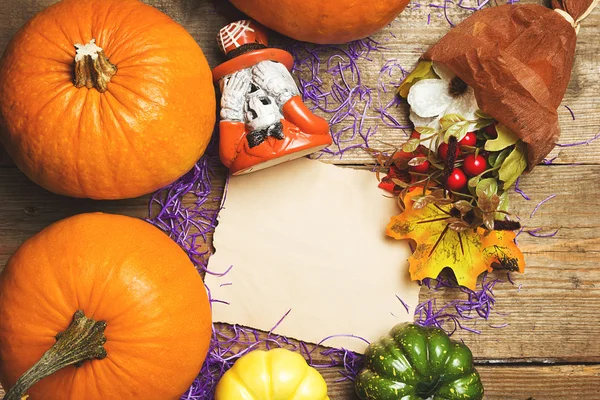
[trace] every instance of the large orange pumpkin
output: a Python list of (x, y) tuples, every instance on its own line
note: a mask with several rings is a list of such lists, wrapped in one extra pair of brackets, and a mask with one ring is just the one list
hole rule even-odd
[(26, 24), (11, 41), (0, 64), (0, 140), (21, 170), (34, 181), (49, 190), (64, 195), (102, 199), (131, 198), (151, 192), (172, 182), (190, 170), (203, 153), (210, 139), (216, 116), (216, 101), (210, 68), (199, 46), (183, 28), (163, 13), (137, 0), (64, 0), (43, 11)]
[[(88, 343), (74, 353), (90, 352), (80, 366), (68, 366), (45, 378), (28, 390), (29, 400), (121, 400), (126, 399), (175, 400), (186, 390), (200, 370), (208, 350), (212, 330), (210, 309), (206, 291), (201, 278), (183, 250), (160, 230), (143, 221), (128, 217), (102, 214), (84, 214), (61, 221), (44, 230), (23, 244), (11, 258), (0, 276), (0, 380), (5, 389), (11, 388), (22, 374), (36, 363), (45, 352), (58, 346), (57, 336), (82, 335), (81, 330), (89, 330), (87, 341), (96, 340), (95, 347)], [(63, 355), (53, 355), (55, 363), (62, 362), (68, 346), (62, 346)], [(25, 377), (28, 383), (34, 381), (33, 373)], [(77, 324), (70, 325), (76, 316)], [(103, 328), (105, 339), (100, 338)]]
[(237, 8), (259, 22), (272, 29), (297, 40), (323, 44), (338, 44), (366, 37), (381, 29), (394, 20), (408, 6), (409, 0), (264, 0), (230, 0)]

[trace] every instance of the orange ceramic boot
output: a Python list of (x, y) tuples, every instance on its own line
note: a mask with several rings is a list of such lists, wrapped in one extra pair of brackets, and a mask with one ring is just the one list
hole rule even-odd
[(213, 69), (214, 80), (219, 83), (222, 92), (220, 132), (220, 158), (233, 175), (239, 175), (263, 169), (319, 151), (332, 143), (328, 123), (311, 112), (304, 104), (299, 95), (298, 89), (290, 73), (293, 62), (292, 56), (287, 51), (267, 47), (268, 41), (264, 28), (253, 21), (246, 20), (232, 23), (222, 29), (218, 37), (218, 44), (230, 60)]

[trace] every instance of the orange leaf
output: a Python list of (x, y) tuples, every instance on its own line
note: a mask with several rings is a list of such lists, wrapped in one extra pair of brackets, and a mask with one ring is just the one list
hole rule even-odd
[[(440, 272), (447, 267), (453, 270), (459, 285), (474, 289), (476, 285), (477, 278), (483, 271), (492, 271), (492, 264), (498, 264), (508, 269), (523, 272), (525, 265), (522, 253), (514, 242), (516, 236), (514, 232), (506, 231), (487, 231), (482, 228), (470, 229), (460, 233), (450, 229), (447, 222), (452, 205), (436, 206), (432, 204), (428, 204), (421, 208), (413, 208), (414, 203), (424, 196), (423, 189), (418, 188), (407, 193), (403, 200), (407, 209), (399, 215), (392, 218), (386, 230), (387, 235), (396, 239), (411, 239), (416, 243), (415, 250), (409, 259), (409, 271), (413, 280), (422, 280), (426, 278), (437, 278)], [(417, 204), (422, 205), (422, 201)]]

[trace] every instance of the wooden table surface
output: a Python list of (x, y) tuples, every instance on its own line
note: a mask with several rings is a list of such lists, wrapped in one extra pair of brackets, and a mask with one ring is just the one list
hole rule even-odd
[[(457, 333), (473, 350), (486, 390), (486, 399), (587, 400), (600, 399), (600, 278), (600, 139), (588, 145), (556, 148), (551, 157), (556, 157), (552, 165), (541, 165), (521, 180), (521, 188), (533, 199), (529, 201), (511, 192), (512, 208), (527, 228), (542, 228), (544, 232), (559, 231), (555, 237), (543, 239), (521, 234), (519, 241), (528, 263), (526, 273), (515, 277), (515, 286), (508, 283), (496, 286), (497, 314), (488, 322), (476, 324), (483, 334)], [(51, 194), (33, 184), (20, 172), (0, 149), (0, 267), (19, 245), (39, 230), (60, 219), (83, 212), (99, 211), (124, 214), (142, 218), (147, 216), (148, 197), (116, 202), (100, 202), (70, 199)], [(580, 142), (592, 138), (600, 132), (600, 8), (582, 24), (573, 74), (563, 105), (571, 107), (576, 117), (574, 121), (567, 107), (559, 108), (562, 130), (562, 143)], [(407, 10), (392, 25), (373, 37), (385, 43), (385, 49), (363, 68), (363, 79), (375, 86), (382, 64), (386, 59), (395, 58), (407, 69), (412, 68), (424, 50), (444, 35), (451, 28), (438, 9), (424, 4)], [(215, 6), (227, 8), (223, 0), (146, 0), (184, 25), (200, 44), (213, 67), (222, 59), (214, 42), (215, 34), (229, 19), (215, 11)], [(0, 49), (4, 49), (13, 34), (32, 16), (56, 0), (1, 0), (0, 5)], [(336, 383), (339, 374), (329, 370), (326, 374), (332, 399), (355, 399), (349, 382)], [(387, 143), (402, 143), (406, 137), (403, 131), (380, 127), (377, 140)], [(345, 156), (343, 160), (331, 157), (330, 162), (358, 165), (373, 163), (365, 152), (357, 151)], [(421, 300), (435, 297), (447, 302), (461, 294), (454, 291), (435, 293), (422, 289)], [(471, 12), (452, 5), (447, 12), (449, 19), (457, 23)], [(554, 193), (555, 198), (542, 206), (532, 219), (529, 215), (539, 202)], [(406, 108), (400, 108), (394, 116), (403, 123), (407, 120)], [(496, 329), (489, 325), (509, 324), (506, 328)]]

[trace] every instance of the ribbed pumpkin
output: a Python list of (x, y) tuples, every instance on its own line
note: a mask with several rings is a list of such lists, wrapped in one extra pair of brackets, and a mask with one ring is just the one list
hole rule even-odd
[(43, 11), (26, 24), (10, 42), (0, 63), (0, 140), (21, 170), (34, 181), (50, 191), (68, 196), (101, 199), (132, 198), (151, 192), (172, 182), (192, 168), (203, 153), (210, 139), (216, 116), (216, 103), (210, 68), (199, 46), (182, 27), (160, 11), (137, 0), (64, 0)]
[(355, 380), (356, 392), (361, 400), (477, 400), (483, 399), (484, 390), (480, 377), (473, 364), (473, 357), (469, 348), (461, 342), (452, 341), (443, 330), (433, 327), (423, 327), (406, 323), (398, 325), (378, 341), (370, 344), (365, 353), (365, 365)]
[[(50, 349), (50, 365), (60, 366), (79, 361), (78, 366), (66, 366), (35, 384), (26, 392), (31, 400), (113, 400), (134, 399), (176, 400), (187, 389), (200, 370), (207, 353), (212, 331), (210, 308), (206, 291), (201, 278), (183, 250), (160, 230), (143, 221), (128, 217), (102, 214), (85, 214), (61, 221), (40, 232), (22, 245), (10, 259), (0, 276), (0, 381), (7, 390)], [(44, 374), (38, 369), (24, 377), (24, 388)], [(20, 399), (20, 394), (13, 391), (5, 399)]]
[(396, 18), (408, 6), (409, 0), (377, 0), (373, 1), (357, 0), (230, 0), (237, 8), (262, 24), (282, 34), (298, 40), (323, 44), (338, 44), (366, 37), (382, 29)]
[(309, 366), (304, 358), (299, 354), (283, 348), (279, 348), (268, 351), (258, 350), (252, 351), (239, 359), (230, 370), (226, 372), (216, 387), (214, 400), (329, 400), (327, 393), (328, 389), (325, 380), (315, 368)]

